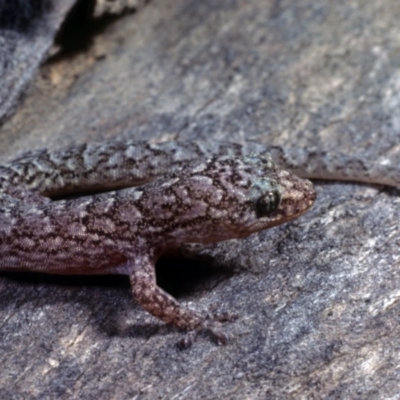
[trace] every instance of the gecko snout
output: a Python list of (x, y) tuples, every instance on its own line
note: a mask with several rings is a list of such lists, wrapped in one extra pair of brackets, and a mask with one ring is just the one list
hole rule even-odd
[(316, 199), (316, 193), (312, 183), (306, 179), (300, 178), (295, 175), (285, 171), (285, 176), (281, 175), (280, 185), (284, 187), (280, 210), (283, 216), (284, 217), (290, 219), (300, 215), (313, 205)]

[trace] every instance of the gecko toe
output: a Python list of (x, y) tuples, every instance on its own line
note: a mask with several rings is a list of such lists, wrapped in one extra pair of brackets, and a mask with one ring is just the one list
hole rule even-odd
[(223, 311), (218, 311), (211, 313), (208, 317), (207, 315), (207, 320), (212, 321), (217, 321), (221, 323), (232, 322), (236, 321), (239, 317), (240, 316), (236, 313), (230, 312), (231, 311), (221, 310)]
[(191, 347), (197, 339), (200, 334), (204, 334), (211, 338), (212, 341), (218, 345), (225, 345), (233, 340), (233, 335), (226, 332), (221, 328), (221, 323), (226, 322), (231, 322), (237, 319), (239, 317), (237, 315), (232, 313), (222, 312), (211, 316), (207, 316), (203, 323), (197, 328), (190, 331), (186, 333), (184, 337), (177, 343), (177, 347), (181, 350), (183, 350)]
[(183, 338), (177, 342), (176, 346), (177, 346), (179, 350), (184, 350), (190, 348), (196, 340), (199, 332), (198, 330), (194, 330), (185, 334)]

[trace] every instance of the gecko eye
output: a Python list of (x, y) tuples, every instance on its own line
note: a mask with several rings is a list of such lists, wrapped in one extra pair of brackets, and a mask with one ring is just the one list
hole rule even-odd
[(272, 189), (272, 190), (263, 195), (264, 196), (259, 197), (256, 203), (256, 213), (257, 217), (261, 217), (268, 216), (272, 212), (276, 210), (279, 206), (281, 201), (281, 194), (279, 189)]

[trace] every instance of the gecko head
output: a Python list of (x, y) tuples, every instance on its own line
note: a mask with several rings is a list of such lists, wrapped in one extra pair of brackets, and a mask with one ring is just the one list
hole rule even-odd
[(227, 188), (235, 199), (234, 205), (235, 209), (232, 216), (232, 224), (236, 226), (238, 235), (248, 236), (249, 234), (287, 222), (299, 216), (312, 206), (316, 198), (316, 194), (311, 182), (301, 178), (289, 172), (276, 167), (270, 158), (262, 155), (253, 155), (234, 161), (234, 171), (230, 179), (226, 176)]
[(174, 193), (186, 193), (174, 197), (180, 199), (174, 212), (176, 217), (183, 222), (185, 233), (180, 232), (179, 236), (187, 241), (209, 243), (229, 239), (246, 237), (252, 233), (266, 229), (289, 221), (304, 213), (314, 203), (316, 196), (314, 189), (310, 181), (300, 178), (293, 174), (276, 167), (270, 158), (262, 155), (253, 155), (242, 158), (227, 156), (214, 158), (201, 162), (195, 163), (183, 169), (174, 184)]

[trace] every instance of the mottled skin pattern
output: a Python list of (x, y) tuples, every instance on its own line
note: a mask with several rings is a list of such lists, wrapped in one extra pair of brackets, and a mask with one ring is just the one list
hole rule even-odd
[[(252, 233), (286, 222), (304, 213), (315, 201), (315, 193), (311, 183), (279, 168), (265, 155), (267, 149), (279, 161), (312, 176), (347, 179), (351, 179), (351, 174), (335, 170), (331, 163), (324, 164), (313, 151), (294, 156), (275, 146), (227, 144), (183, 143), (174, 142), (155, 144), (115, 140), (97, 144), (91, 144), (58, 151), (43, 150), (26, 154), (0, 167), (0, 270), (24, 270), (63, 274), (129, 274), (134, 297), (143, 308), (163, 321), (193, 332), (208, 328), (220, 343), (225, 342), (227, 338), (218, 328), (217, 322), (183, 306), (155, 284), (154, 264), (161, 255), (183, 243), (211, 243), (229, 239), (246, 237)], [(358, 165), (355, 180), (373, 181), (372, 169)], [(78, 193), (86, 195), (78, 198), (62, 199), (59, 197)], [(395, 177), (389, 177), (385, 183), (396, 184)], [(93, 194), (100, 191), (108, 193)]]

